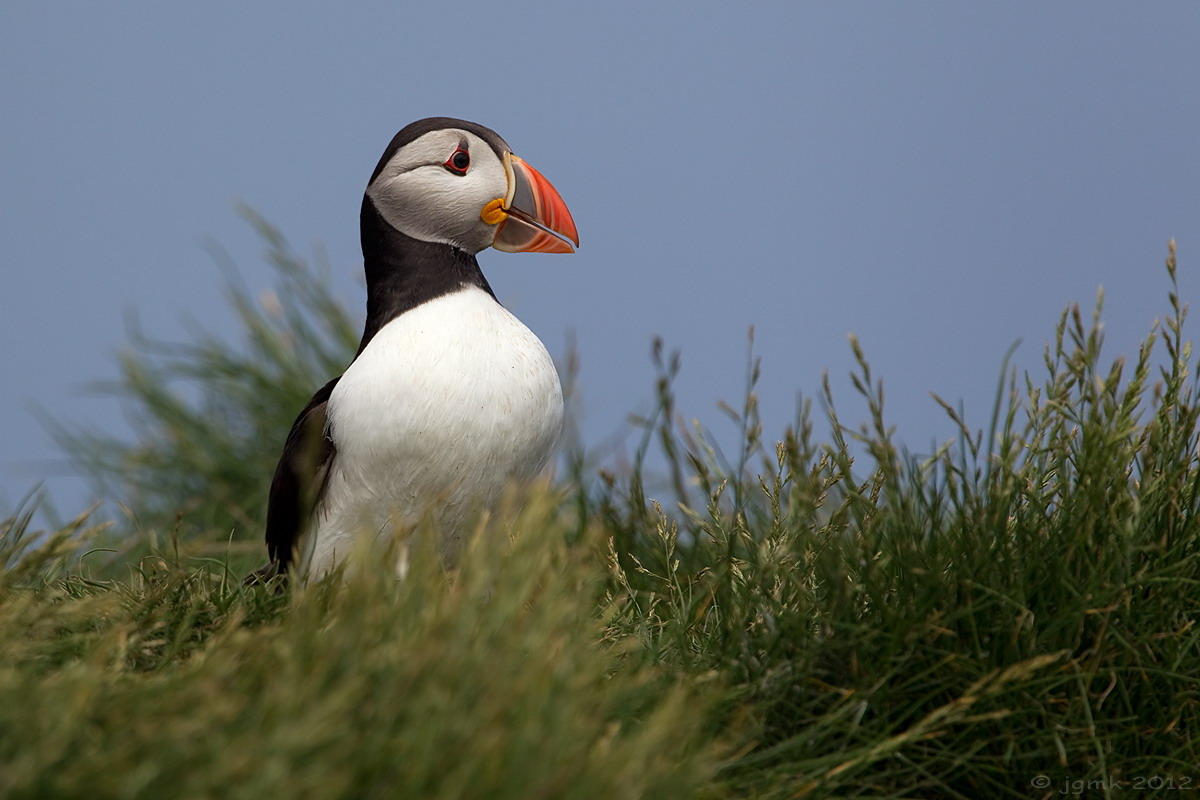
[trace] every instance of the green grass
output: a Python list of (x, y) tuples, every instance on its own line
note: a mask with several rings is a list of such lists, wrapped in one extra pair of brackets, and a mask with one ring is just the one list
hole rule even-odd
[[(678, 424), (671, 384), (678, 361), (657, 350), (659, 402), (629, 471), (599, 471), (577, 454), (560, 485), (525, 490), (484, 521), (460, 567), (446, 574), (430, 551), (431, 531), (417, 531), (413, 571), (400, 583), (370, 567), (291, 595), (237, 580), (258, 556), (264, 475), (292, 410), (346, 352), (348, 321), (315, 273), (266, 228), (283, 284), (277, 308), (263, 312), (242, 288), (232, 291), (248, 337), (236, 346), (209, 339), (180, 350), (136, 342), (117, 388), (142, 420), (137, 441), (125, 442), (59, 429), (64, 442), (129, 511), (107, 531), (84, 518), (60, 532), (35, 533), (26, 514), (4, 523), (6, 571), (0, 579), (0, 795), (15, 797), (814, 797), (1054, 798), (1067, 780), (1096, 783), (1076, 796), (1119, 796), (1139, 786), (1200, 785), (1200, 630), (1200, 476), (1196, 379), (1170, 252), (1168, 316), (1129, 361), (1102, 358), (1099, 320), (1069, 308), (1053, 330), (1040, 375), (1003, 374), (994, 415), (979, 429), (946, 406), (956, 436), (934, 454), (914, 455), (898, 446), (884, 415), (882, 387), (860, 350), (855, 383), (868, 404), (865, 425), (845, 425), (826, 387), (819, 399), (833, 434), (818, 442), (807, 406), (776, 442), (766, 438), (756, 411), (754, 363), (742, 408), (729, 410), (742, 434), (738, 452), (723, 454), (708, 434)], [(642, 465), (655, 447), (667, 469), (654, 481)]]

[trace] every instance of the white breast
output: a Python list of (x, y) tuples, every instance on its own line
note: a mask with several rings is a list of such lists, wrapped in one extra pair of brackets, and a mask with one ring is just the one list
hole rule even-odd
[(560, 434), (563, 408), (559, 378), (545, 347), (531, 331), (485, 292), (473, 286), (423, 304), (404, 313), (383, 327), (343, 375), (330, 396), (327, 413), (336, 454), (325, 495), (311, 530), (300, 543), (301, 573), (315, 577), (328, 571), (353, 549), (353, 539), (364, 533), (379, 534), (396, 526), (414, 523), (430, 512), (452, 544), (474, 511), (494, 501), (509, 481), (532, 478), (544, 467)]

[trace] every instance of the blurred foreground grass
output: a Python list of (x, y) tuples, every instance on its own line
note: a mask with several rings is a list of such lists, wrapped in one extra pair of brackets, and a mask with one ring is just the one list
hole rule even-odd
[[(1120, 791), (1200, 787), (1200, 630), (1200, 542), (1196, 375), (1182, 329), (1185, 311), (1172, 287), (1169, 315), (1129, 363), (1102, 361), (1099, 323), (1070, 308), (1057, 323), (1040, 377), (1005, 374), (993, 419), (979, 432), (946, 406), (960, 435), (933, 454), (915, 457), (895, 444), (884, 417), (882, 389), (860, 352), (856, 383), (869, 405), (865, 426), (843, 426), (826, 389), (821, 399), (833, 424), (830, 442), (815, 442), (806, 407), (777, 443), (763, 437), (752, 386), (734, 418), (743, 432), (740, 452), (723, 455), (706, 433), (678, 425), (670, 383), (678, 362), (657, 351), (659, 404), (630, 471), (597, 471), (575, 456), (569, 480), (523, 493), (484, 521), (462, 566), (444, 574), (415, 533), (418, 557), (403, 583), (370, 569), (289, 596), (238, 584), (258, 556), (263, 484), (293, 410), (344, 361), (354, 333), (321, 279), (261, 222), (282, 288), (265, 306), (237, 287), (231, 294), (248, 336), (238, 344), (209, 339), (179, 349), (138, 341), (117, 384), (141, 422), (132, 444), (60, 428), (63, 443), (130, 512), (113, 530), (92, 529), (87, 518), (60, 532), (33, 532), (26, 514), (4, 522), (0, 608), (0, 794), (12, 797), (701, 797), (1054, 797), (1069, 779)], [(649, 489), (642, 458), (656, 446), (668, 467), (663, 491)]]

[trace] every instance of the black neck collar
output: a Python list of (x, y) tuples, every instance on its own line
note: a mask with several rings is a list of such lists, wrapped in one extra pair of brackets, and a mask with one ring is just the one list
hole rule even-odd
[(398, 231), (384, 220), (368, 196), (364, 196), (360, 216), (361, 240), (367, 288), (367, 313), (365, 327), (358, 353), (362, 352), (373, 336), (386, 324), (400, 314), (430, 300), (468, 286), (476, 286), (495, 297), (474, 256), (450, 245), (420, 241)]

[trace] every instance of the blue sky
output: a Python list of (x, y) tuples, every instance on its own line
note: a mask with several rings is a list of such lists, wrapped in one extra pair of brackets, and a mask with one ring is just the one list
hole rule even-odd
[(0, 508), (43, 479), (66, 512), (88, 501), (80, 483), (62, 475), (52, 443), (29, 410), (36, 406), (64, 419), (119, 431), (127, 428), (120, 407), (82, 391), (89, 382), (113, 376), (128, 309), (137, 309), (147, 332), (185, 338), (185, 318), (219, 331), (233, 324), (205, 240), (221, 242), (254, 285), (267, 286), (260, 245), (233, 210), (236, 202), (251, 204), (303, 250), (325, 247), (347, 304), (362, 306), (357, 214), (363, 186), (391, 134), (413, 118), (458, 115), (493, 127), (555, 183), (573, 210), (585, 246), (572, 258), (484, 253), (480, 262), (501, 299), (561, 357), (572, 331), (582, 353), (585, 435), (598, 442), (650, 402), (649, 344), (655, 334), (684, 351), (683, 409), (720, 429), (715, 401), (740, 396), (747, 327), (756, 325), (768, 434), (782, 429), (800, 392), (812, 396), (827, 369), (849, 420), (861, 417), (845, 380), (851, 361), (846, 335), (856, 332), (887, 388), (889, 409), (903, 439), (919, 450), (953, 432), (927, 392), (962, 401), (977, 424), (985, 423), (1002, 355), (1019, 338), (1018, 364), (1034, 368), (1061, 307), (1106, 289), (1110, 353), (1130, 352), (1167, 305), (1162, 263), (1168, 237), (1179, 240), (1184, 295), (1194, 297), (1193, 267), (1200, 244), (1200, 6), (1190, 2), (642, 4), (402, 3), (310, 4), (13, 2), (0, 31), (0, 255), (4, 285), (0, 295)]

